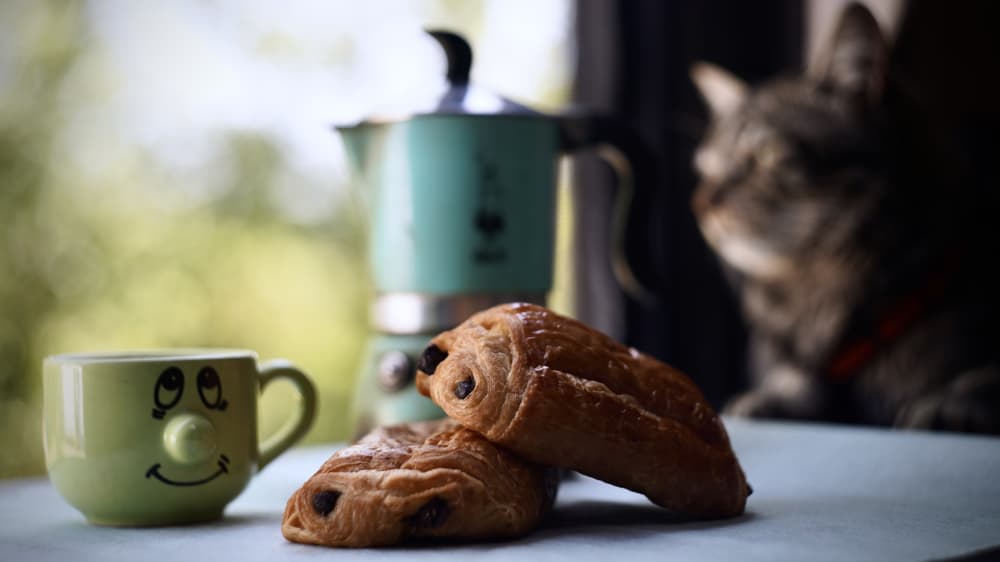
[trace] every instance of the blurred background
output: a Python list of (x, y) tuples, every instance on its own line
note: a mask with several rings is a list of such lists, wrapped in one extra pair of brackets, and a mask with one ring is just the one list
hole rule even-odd
[[(366, 333), (369, 290), (364, 276), (364, 214), (351, 192), (341, 144), (329, 125), (356, 121), (375, 111), (398, 111), (436, 96), (444, 87), (444, 56), (423, 27), (444, 27), (463, 31), (478, 50), (473, 80), (537, 108), (557, 108), (569, 98), (571, 6), (568, 0), (475, 2), (439, 0), (313, 1), (184, 1), (141, 3), (119, 0), (64, 1), (4, 0), (0, 12), (0, 477), (43, 472), (40, 371), (42, 357), (57, 352), (181, 346), (246, 347), (265, 357), (286, 357), (303, 367), (320, 386), (320, 413), (309, 441), (341, 440), (347, 436), (347, 405)], [(281, 423), (290, 389), (278, 387), (263, 398), (263, 432)]]
[[(705, 112), (687, 76), (692, 61), (709, 59), (752, 82), (784, 72), (798, 72), (816, 50), (846, 2), (839, 0), (775, 0), (767, 2), (612, 0), (302, 0), (294, 1), (178, 0), (171, 2), (7, 0), (0, 2), (0, 477), (42, 473), (40, 368), (43, 356), (58, 352), (178, 346), (219, 346), (255, 348), (263, 358), (283, 356), (304, 367), (320, 387), (320, 414), (308, 442), (347, 439), (349, 405), (368, 329), (369, 286), (365, 253), (366, 218), (332, 125), (424, 106), (444, 91), (445, 58), (423, 28), (448, 28), (464, 34), (475, 51), (471, 82), (535, 109), (554, 113), (580, 106), (618, 115), (634, 127), (656, 157), (659, 178), (645, 220), (629, 226), (632, 240), (645, 240), (638, 271), (660, 298), (653, 304), (635, 302), (614, 283), (608, 258), (609, 213), (615, 181), (611, 170), (592, 155), (572, 159), (560, 188), (555, 282), (550, 304), (690, 373), (716, 407), (745, 386), (744, 333), (733, 298), (694, 224), (688, 201), (695, 182), (689, 159), (705, 125)], [(950, 27), (923, 35), (951, 39), (932, 44), (937, 54), (961, 43), (969, 23), (992, 21), (942, 7)], [(908, 6), (944, 3), (897, 0), (869, 0), (868, 4), (890, 37)], [(280, 424), (291, 390), (277, 387), (263, 398), (263, 433)], [(957, 91), (981, 91), (984, 108), (996, 105), (981, 82), (997, 73), (952, 73), (967, 82)], [(953, 59), (937, 56), (943, 67), (964, 68)], [(994, 136), (977, 146), (997, 147)], [(925, 21), (946, 22), (936, 13)]]

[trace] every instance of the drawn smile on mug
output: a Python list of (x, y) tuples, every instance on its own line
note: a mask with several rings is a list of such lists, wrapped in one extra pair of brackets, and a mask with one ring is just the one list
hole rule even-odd
[[(164, 431), (164, 441), (168, 455), (184, 464), (200, 462), (211, 454), (217, 446), (215, 430), (211, 422), (197, 411), (189, 411), (168, 417), (168, 412), (181, 402), (185, 386), (185, 375), (179, 367), (170, 366), (160, 374), (153, 390), (154, 406), (151, 416), (157, 420), (170, 420)], [(222, 381), (217, 371), (212, 366), (206, 366), (198, 371), (196, 379), (198, 396), (204, 408), (222, 414), (227, 408), (229, 402), (222, 397)], [(229, 471), (230, 458), (221, 453), (217, 463), (218, 469), (210, 475), (196, 480), (182, 481), (170, 478), (161, 473), (162, 463), (155, 463), (144, 473), (147, 479), (154, 477), (165, 484), (173, 486), (196, 486), (208, 483)]]
[(171, 479), (160, 473), (161, 464), (157, 463), (151, 466), (146, 473), (146, 478), (154, 477), (163, 483), (174, 486), (195, 486), (208, 483), (218, 477), (229, 472), (228, 468), (229, 458), (223, 454), (218, 461), (218, 470), (209, 476), (198, 480), (190, 481), (180, 481)]

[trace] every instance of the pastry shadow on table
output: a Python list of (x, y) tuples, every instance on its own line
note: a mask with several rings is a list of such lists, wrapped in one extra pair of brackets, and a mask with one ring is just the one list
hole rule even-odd
[(674, 531), (694, 531), (728, 526), (747, 522), (755, 516), (749, 512), (733, 518), (717, 520), (698, 520), (679, 515), (654, 505), (639, 505), (632, 503), (597, 500), (581, 500), (561, 503), (547, 516), (538, 529), (526, 536), (517, 538), (489, 540), (457, 541), (450, 539), (427, 539), (408, 542), (404, 544), (378, 548), (374, 550), (421, 550), (425, 549), (478, 550), (485, 546), (530, 545), (570, 535), (580, 536), (583, 529), (586, 536), (590, 538), (599, 537), (603, 540), (633, 540), (639, 537)]
[(1000, 560), (1000, 544), (979, 549), (952, 557), (942, 558), (935, 558), (927, 562), (986, 562)]
[(687, 531), (723, 527), (741, 524), (750, 521), (755, 515), (749, 511), (739, 516), (725, 519), (707, 520), (696, 519), (672, 512), (652, 504), (645, 505), (626, 502), (619, 502), (600, 500), (578, 500), (559, 504), (542, 524), (538, 532), (528, 537), (543, 540), (547, 537), (569, 533), (576, 533), (581, 528), (587, 528), (591, 535), (595, 532), (611, 537), (633, 538), (637, 535), (682, 530)]

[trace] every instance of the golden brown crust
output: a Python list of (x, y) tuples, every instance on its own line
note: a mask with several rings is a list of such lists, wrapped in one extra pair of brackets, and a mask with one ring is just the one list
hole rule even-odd
[(661, 506), (696, 517), (724, 517), (742, 514), (749, 488), (721, 422), (694, 383), (686, 375), (580, 323), (539, 306), (521, 303), (498, 306), (474, 315), (458, 327), (434, 338), (431, 343), (441, 351), (434, 362), (423, 361), (417, 377), (417, 388), (441, 406), (450, 417), (533, 462), (569, 468), (642, 493)]
[(469, 539), (502, 538), (522, 535), (533, 529), (554, 501), (556, 479), (551, 470), (526, 462), (486, 440), (481, 436), (448, 420), (397, 425), (376, 429), (352, 446), (334, 453), (321, 467), (287, 502), (282, 524), (282, 533), (289, 541), (330, 546), (361, 547), (393, 545), (413, 538), (442, 537)]

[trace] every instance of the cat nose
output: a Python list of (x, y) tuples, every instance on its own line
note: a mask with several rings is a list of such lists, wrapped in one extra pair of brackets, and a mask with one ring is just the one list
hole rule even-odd
[(728, 195), (728, 191), (732, 188), (731, 184), (723, 182), (708, 182), (703, 180), (697, 187), (692, 197), (692, 210), (699, 216), (703, 215), (723, 204)]
[(163, 434), (163, 445), (169, 457), (176, 462), (183, 464), (197, 464), (205, 461), (214, 455), (217, 444), (216, 431), (211, 422), (201, 415), (190, 413), (181, 413), (171, 418), (166, 427)]
[(704, 186), (698, 186), (691, 199), (691, 207), (696, 216), (701, 216), (708, 212), (712, 206), (712, 199), (709, 194), (709, 190)]

